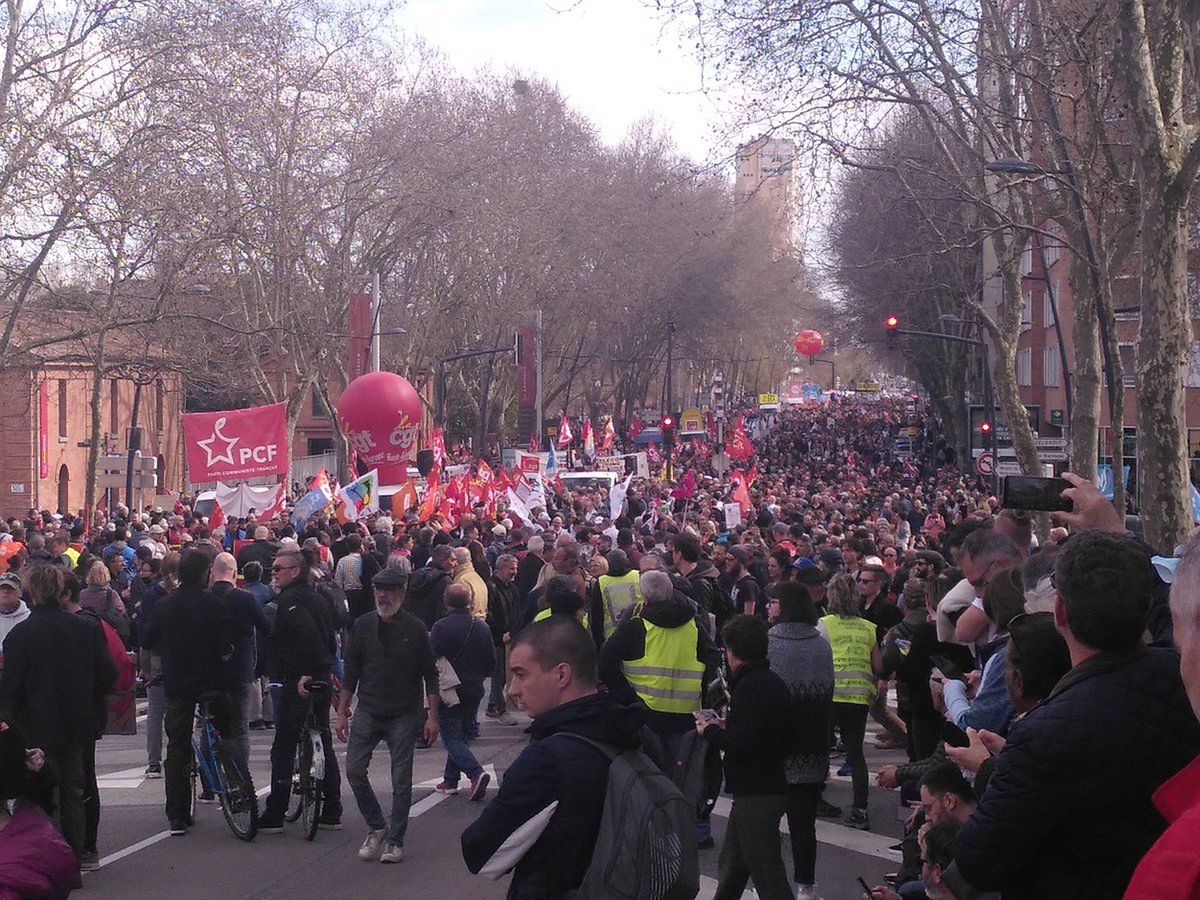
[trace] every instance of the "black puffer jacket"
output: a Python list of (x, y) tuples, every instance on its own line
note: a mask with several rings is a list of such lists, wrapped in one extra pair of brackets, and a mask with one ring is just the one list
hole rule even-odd
[(427, 629), (431, 629), (434, 623), (445, 615), (444, 594), (451, 581), (450, 573), (436, 566), (430, 565), (413, 572), (409, 579), (403, 608), (424, 622)]
[(1058, 684), (1048, 700), (1013, 726), (980, 804), (958, 834), (957, 861), (964, 878), (977, 889), (1002, 891), (1005, 900), (1028, 898), (1121, 898), (1136, 865), (1166, 826), (1150, 800), (1155, 789), (1190, 762), (1200, 750), (1200, 727), (1189, 705), (1179, 673), (1179, 657), (1171, 650), (1138, 648), (1123, 654), (1103, 654), (1077, 665)]
[(610, 694), (592, 694), (564, 704), (539, 715), (528, 729), (534, 739), (506, 771), (498, 794), (460, 837), (464, 859), (471, 873), (505, 871), (516, 863), (508, 893), (509, 900), (543, 900), (569, 896), (581, 883), (590, 861), (600, 827), (608, 776), (608, 758), (599, 749), (561, 732), (572, 732), (626, 751), (639, 746), (644, 707), (622, 705)]

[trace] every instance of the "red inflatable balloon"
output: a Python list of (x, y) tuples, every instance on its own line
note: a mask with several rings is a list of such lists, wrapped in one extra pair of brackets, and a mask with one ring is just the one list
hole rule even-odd
[(816, 357), (825, 347), (822, 335), (815, 330), (807, 329), (798, 333), (795, 338), (794, 345), (797, 353), (809, 357)]
[(378, 468), (380, 484), (398, 484), (406, 479), (407, 463), (416, 456), (421, 416), (421, 402), (413, 386), (403, 377), (391, 372), (375, 372), (362, 375), (349, 384), (341, 396), (338, 408), (339, 423), (358, 459), (369, 468)]

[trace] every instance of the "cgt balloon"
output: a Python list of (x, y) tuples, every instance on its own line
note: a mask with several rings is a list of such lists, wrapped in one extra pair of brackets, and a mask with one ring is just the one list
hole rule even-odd
[(405, 481), (408, 462), (416, 457), (421, 417), (421, 401), (415, 389), (406, 379), (394, 373), (382, 371), (361, 375), (349, 384), (341, 396), (338, 408), (338, 420), (352, 450), (367, 468), (378, 468), (381, 484), (395, 484)]

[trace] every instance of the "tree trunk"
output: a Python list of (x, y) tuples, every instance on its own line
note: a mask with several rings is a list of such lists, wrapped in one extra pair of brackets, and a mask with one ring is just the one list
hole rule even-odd
[(1070, 426), (1070, 470), (1089, 481), (1095, 478), (1098, 455), (1098, 434), (1101, 391), (1100, 362), (1098, 352), (1098, 326), (1097, 313), (1086, 267), (1078, 258), (1071, 258), (1071, 289), (1074, 300), (1072, 329), (1073, 341), (1073, 362), (1072, 379), (1073, 405)]
[(1021, 399), (1018, 385), (1016, 361), (1023, 309), (1019, 264), (1021, 255), (999, 253), (1000, 269), (1002, 279), (1004, 308), (1001, 314), (1001, 323), (1004, 333), (1000, 335), (992, 334), (996, 357), (991, 361), (993, 384), (998, 403), (1008, 428), (1018, 463), (1023, 474), (1040, 475), (1041, 467), (1027, 411)]
[(1141, 266), (1142, 322), (1138, 354), (1139, 420), (1138, 450), (1141, 509), (1146, 541), (1159, 551), (1169, 553), (1193, 531), (1188, 471), (1185, 404), (1185, 370), (1192, 337), (1187, 294), (1187, 204), (1172, 203), (1163, 187), (1142, 191)]
[(98, 490), (97, 487), (102, 416), (101, 405), (101, 396), (105, 365), (105, 348), (107, 331), (102, 327), (97, 336), (96, 353), (93, 371), (93, 380), (90, 404), (90, 428), (85, 481), (85, 507), (88, 512), (89, 522), (94, 529)]

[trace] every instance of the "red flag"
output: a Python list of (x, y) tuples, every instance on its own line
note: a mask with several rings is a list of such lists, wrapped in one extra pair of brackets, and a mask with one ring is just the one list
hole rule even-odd
[(260, 521), (267, 522), (283, 513), (287, 498), (287, 488), (285, 482), (281, 482), (278, 486), (275, 494), (270, 505), (259, 515)]
[(684, 476), (681, 481), (671, 492), (671, 497), (677, 499), (684, 499), (689, 500), (693, 498), (696, 490), (696, 476), (694, 470), (689, 469)]
[(747, 484), (752, 485), (758, 480), (759, 476), (756, 463), (747, 470), (746, 475)]
[(210, 534), (215, 532), (225, 521), (224, 513), (219, 503), (214, 499), (213, 507), (209, 517), (208, 527)]
[(440, 488), (440, 472), (436, 466), (427, 480), (427, 491), (426, 496), (419, 509), (418, 514), (420, 522), (426, 522), (434, 515), (438, 508)]
[(755, 453), (751, 440), (744, 430), (742, 417), (738, 416), (727, 446), (726, 451), (731, 459), (741, 461), (748, 459)]
[(393, 496), (392, 505), (392, 512), (398, 514), (403, 514), (413, 507), (418, 505), (418, 495), (415, 482), (410, 477), (398, 492)]
[(607, 420), (602, 433), (600, 449), (606, 451), (610, 451), (615, 448), (616, 440), (616, 433), (613, 419), (610, 415)]
[(644, 429), (645, 425), (639, 414), (634, 414), (627, 431), (630, 440), (635, 441), (637, 437)]
[(184, 438), (189, 480), (193, 483), (208, 482), (274, 474), (286, 475), (289, 464), (285, 404), (279, 403), (247, 409), (185, 414), (183, 418)]
[(653, 466), (658, 467), (663, 461), (663, 457), (661, 452), (656, 444), (650, 443), (647, 447), (646, 453), (648, 462)]
[(742, 472), (735, 470), (731, 473), (730, 478), (732, 487), (731, 500), (738, 503), (741, 509), (743, 517), (749, 514), (752, 504), (746, 481), (745, 476)]
[(561, 419), (557, 441), (557, 443), (560, 448), (570, 445), (573, 441), (574, 437), (568, 417), (564, 413)]
[(443, 429), (440, 427), (436, 427), (431, 431), (430, 442), (430, 448), (433, 452), (435, 466), (439, 468), (442, 467), (446, 458), (446, 450)]
[(540, 453), (540, 442), (538, 434), (537, 435), (536, 431), (530, 434), (529, 452), (535, 454)]

